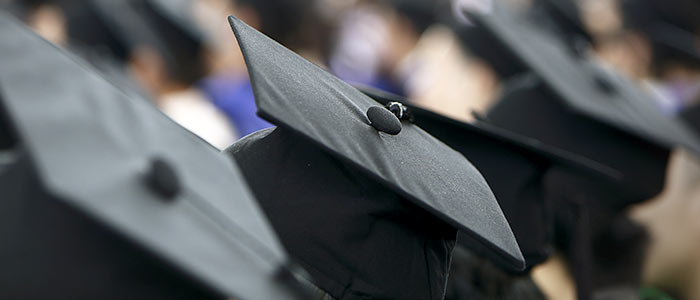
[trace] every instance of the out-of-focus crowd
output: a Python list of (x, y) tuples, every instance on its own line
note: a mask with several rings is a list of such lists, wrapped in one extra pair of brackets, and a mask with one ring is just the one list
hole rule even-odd
[[(241, 54), (225, 23), (227, 14), (235, 15), (284, 45), (347, 81), (371, 86), (407, 97), (415, 103), (460, 120), (471, 120), (473, 111), (483, 112), (500, 93), (500, 80), (490, 67), (461, 46), (459, 39), (441, 20), (441, 16), (462, 7), (477, 9), (490, 6), (490, 1), (482, 0), (445, 1), (317, 0), (272, 0), (260, 1), (238, 0), (201, 0), (184, 3), (162, 1), (173, 11), (164, 12), (148, 7), (136, 11), (123, 5), (97, 1), (59, 0), (29, 0), (25, 1), (6, 1), (33, 28), (48, 40), (75, 50), (106, 72), (142, 90), (169, 116), (217, 147), (225, 147), (238, 138), (271, 125), (255, 116), (252, 92)], [(675, 113), (694, 102), (700, 89), (697, 54), (684, 55), (658, 47), (657, 38), (645, 23), (660, 18), (670, 18), (671, 23), (683, 29), (696, 27), (698, 13), (692, 10), (673, 7), (661, 12), (649, 4), (615, 0), (576, 0), (580, 19), (599, 58), (619, 70), (637, 79), (653, 92), (666, 111)], [(525, 6), (537, 1), (517, 0), (502, 0), (514, 6)], [(177, 25), (159, 14), (179, 14)], [(127, 31), (118, 22), (130, 22)]]
[[(243, 58), (227, 23), (226, 16), (233, 15), (340, 78), (354, 84), (369, 86), (406, 97), (413, 104), (462, 121), (472, 122), (475, 113), (485, 113), (502, 93), (504, 80), (488, 62), (475, 55), (446, 20), (462, 9), (487, 11), (492, 3), (486, 0), (429, 1), (425, 0), (215, 0), (180, 1), (61, 0), (0, 0), (0, 4), (11, 11), (42, 36), (82, 57), (128, 93), (137, 93), (149, 99), (168, 116), (220, 150), (242, 137), (272, 125), (258, 116), (253, 92)], [(661, 110), (672, 118), (700, 102), (700, 2), (692, 0), (572, 0), (574, 18), (584, 33), (579, 41), (602, 64), (627, 75), (653, 96)], [(698, 188), (700, 163), (687, 152), (676, 152), (670, 161), (664, 191), (649, 202), (627, 209), (632, 218), (648, 228), (652, 239), (643, 270), (622, 268), (619, 278), (634, 278), (628, 272), (638, 272), (644, 285), (656, 287), (644, 291), (646, 299), (669, 299), (660, 290), (681, 299), (700, 299), (700, 192)], [(574, 281), (564, 261), (552, 260), (532, 270), (532, 279), (549, 299), (575, 299)], [(493, 0), (515, 8), (533, 6), (545, 0)], [(621, 299), (614, 289), (600, 299)], [(530, 299), (524, 287), (521, 296), (507, 299)], [(624, 264), (617, 256), (609, 265)], [(640, 254), (630, 250), (630, 257)]]

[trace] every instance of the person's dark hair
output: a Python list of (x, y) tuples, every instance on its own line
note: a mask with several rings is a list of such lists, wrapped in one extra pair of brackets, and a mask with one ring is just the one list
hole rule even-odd
[(51, 5), (55, 4), (61, 1), (55, 0), (9, 0), (7, 1), (0, 1), (0, 9), (6, 10), (21, 19), (26, 19), (33, 12), (37, 9), (43, 5)]
[(700, 2), (693, 0), (623, 0), (620, 4), (620, 10), (623, 17), (625, 28), (637, 31), (650, 40), (652, 49), (652, 71), (658, 74), (669, 64), (677, 64), (696, 69), (700, 69), (700, 25)]
[(643, 263), (646, 254), (647, 244), (649, 241), (649, 234), (643, 226), (633, 221), (623, 214), (619, 214), (608, 224), (608, 229), (599, 233), (592, 238), (592, 251), (594, 262), (592, 270), (593, 271), (592, 282), (594, 288), (604, 288), (614, 286), (640, 286)]
[(321, 59), (326, 60), (330, 51), (331, 37), (333, 30), (333, 24), (318, 12), (318, 0), (232, 0), (236, 5), (251, 8), (255, 11), (259, 18), (259, 30), (276, 41), (293, 50), (306, 49), (318, 50), (322, 56)]
[(447, 287), (445, 300), (542, 300), (546, 299), (544, 295), (528, 275), (514, 275), (506, 272), (499, 268), (491, 262), (481, 257), (462, 247), (456, 247), (453, 253), (452, 262)]
[(166, 49), (158, 49), (164, 56), (170, 78), (175, 81), (188, 85), (194, 84), (205, 75), (206, 71), (204, 60), (204, 52), (205, 46), (202, 37), (192, 33), (182, 27), (190, 24), (178, 24), (176, 20), (166, 17), (163, 12), (158, 12), (157, 9), (151, 1), (143, 1), (143, 5), (140, 10), (144, 15), (150, 25), (158, 35)]
[(70, 43), (78, 46), (92, 49), (101, 54), (106, 54), (120, 63), (124, 63), (128, 60), (130, 49), (129, 45), (111, 28), (106, 24), (95, 9), (91, 2), (73, 1), (62, 1), (61, 7), (66, 18), (67, 22), (67, 30)]
[(421, 34), (437, 21), (438, 6), (445, 1), (429, 0), (431, 1), (420, 0), (384, 0), (384, 3), (394, 8), (398, 14), (407, 18), (412, 24), (414, 29), (419, 36)]
[[(5, 107), (2, 103), (2, 96), (0, 96), (0, 151), (11, 149), (15, 148), (19, 142), (19, 138), (17, 137), (15, 129), (12, 125), (9, 116)], [(0, 167), (2, 167), (2, 162), (0, 162)]]
[(238, 5), (253, 8), (259, 17), (260, 25), (259, 30), (280, 43), (290, 48), (294, 48), (295, 44), (299, 42), (300, 33), (303, 27), (304, 20), (307, 16), (308, 12), (313, 1), (311, 0), (233, 0)]

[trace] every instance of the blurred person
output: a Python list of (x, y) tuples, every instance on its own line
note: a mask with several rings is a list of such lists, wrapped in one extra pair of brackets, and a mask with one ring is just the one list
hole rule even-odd
[(149, 98), (143, 89), (128, 72), (128, 54), (129, 44), (118, 36), (114, 30), (100, 16), (93, 2), (73, 0), (42, 0), (16, 1), (10, 0), (6, 7), (37, 33), (46, 39), (59, 46), (63, 47), (86, 60), (113, 82), (124, 88), (126, 92), (133, 92), (142, 97)]
[[(700, 164), (697, 158), (685, 151), (678, 150), (673, 153), (667, 172), (666, 187), (662, 193), (648, 202), (632, 208), (631, 214), (636, 220), (645, 225), (652, 235), (649, 254), (647, 255), (644, 271), (644, 280), (647, 286), (642, 290), (642, 299), (648, 300), (673, 299), (670, 295), (678, 299), (700, 299), (700, 295), (694, 283), (698, 281), (696, 268), (698, 264), (697, 252), (693, 237), (698, 235), (697, 226), (691, 225), (698, 222), (689, 217), (697, 211), (697, 201), (698, 192), (696, 184), (700, 178)], [(695, 104), (681, 112), (677, 118), (685, 123), (697, 133), (700, 132), (700, 105), (697, 101)]]
[(525, 275), (515, 276), (506, 272), (488, 260), (476, 255), (466, 248), (460, 247), (456, 247), (453, 252), (453, 257), (448, 280), (448, 286), (445, 300), (542, 300), (546, 299), (544, 295), (530, 277)]
[(576, 51), (589, 52), (589, 45), (594, 46), (595, 54), (613, 67), (643, 81), (656, 96), (662, 108), (670, 114), (675, 114), (692, 102), (700, 90), (700, 26), (700, 6), (696, 1), (676, 0), (671, 1), (645, 0), (535, 0), (530, 10), (534, 12), (534, 19), (563, 38)]
[[(320, 66), (326, 65), (330, 33), (332, 29), (330, 22), (319, 13), (319, 1), (315, 0), (234, 0), (232, 7), (234, 14), (255, 28)], [(232, 67), (218, 72), (200, 82), (199, 86), (212, 99), (214, 104), (234, 123), (241, 137), (261, 129), (273, 126), (256, 115), (256, 108), (250, 81), (244, 68)], [(237, 47), (235, 52), (242, 67), (243, 59)]]
[(607, 7), (619, 10), (617, 17), (612, 17), (610, 23), (617, 23), (618, 30), (612, 32), (606, 42), (601, 45), (601, 52), (604, 57), (612, 58), (611, 62), (626, 70), (631, 74), (643, 80), (656, 96), (662, 108), (672, 116), (691, 104), (700, 93), (700, 3), (692, 0), (674, 0), (670, 1), (648, 0), (620, 0), (618, 4), (610, 3)]
[(156, 105), (171, 118), (218, 148), (224, 148), (235, 140), (235, 132), (233, 127), (208, 99), (193, 86), (207, 71), (204, 62), (204, 44), (193, 23), (183, 19), (182, 11), (176, 12), (191, 1), (162, 3), (156, 0), (141, 1), (75, 0), (34, 0), (15, 2), (15, 10), (44, 37), (66, 47), (74, 53), (84, 58), (128, 93), (135, 93), (153, 100)]
[(414, 56), (419, 57), (423, 62), (423, 67), (414, 74), (409, 94), (413, 103), (419, 106), (430, 109), (441, 114), (466, 122), (474, 122), (474, 113), (485, 113), (492, 101), (500, 92), (501, 87), (496, 75), (489, 66), (479, 59), (469, 55), (462, 47), (458, 39), (453, 32), (443, 25), (436, 25), (427, 30), (422, 37), (414, 52)]
[(387, 46), (381, 54), (378, 75), (372, 85), (380, 89), (396, 94), (410, 97), (411, 91), (416, 85), (420, 84), (420, 78), (416, 78), (425, 64), (415, 52), (421, 38), (427, 29), (435, 23), (436, 5), (440, 1), (392, 0), (382, 2), (390, 9), (387, 16), (387, 38), (385, 42)]
[[(496, 31), (508, 36), (505, 48), (497, 43), (489, 45), (484, 38), (475, 40), (486, 45), (482, 49), (503, 78), (512, 79), (519, 74), (520, 79), (536, 78), (518, 88), (509, 83), (504, 90), (504, 98), (511, 98), (510, 102), (521, 104), (500, 109), (500, 116), (490, 113), (487, 118), (511, 130), (539, 138), (544, 142), (570, 150), (624, 169), (626, 180), (643, 180), (647, 183), (625, 184), (618, 187), (601, 185), (576, 178), (565, 172), (550, 172), (550, 197), (557, 197), (557, 254), (533, 270), (532, 277), (549, 299), (636, 299), (641, 281), (641, 270), (648, 236), (643, 229), (626, 215), (626, 207), (633, 203), (642, 202), (658, 193), (663, 186), (668, 152), (655, 145), (648, 145), (629, 139), (628, 146), (623, 131), (601, 127), (599, 123), (575, 124), (583, 119), (567, 115), (573, 111), (578, 116), (587, 114), (579, 112), (582, 106), (600, 106), (601, 110), (614, 112), (613, 107), (605, 107), (606, 103), (600, 103), (601, 93), (590, 94), (590, 101), (576, 94), (586, 93), (585, 82), (589, 74), (580, 74), (579, 81), (565, 80), (556, 82), (557, 71), (564, 78), (577, 67), (584, 68), (585, 57), (564, 47), (560, 53), (545, 52), (542, 47), (528, 47), (528, 40), (538, 41), (537, 37), (517, 36), (528, 32), (508, 31), (514, 23), (507, 23)], [(602, 98), (621, 105), (629, 101), (630, 111), (638, 110), (640, 119), (649, 119), (650, 124), (660, 116), (653, 114), (644, 115), (640, 109), (633, 109), (635, 101), (614, 100), (618, 92)], [(540, 61), (532, 71), (532, 62), (522, 62), (535, 56), (538, 51), (552, 56), (551, 67), (546, 64), (547, 58), (543, 56), (535, 57)], [(557, 65), (556, 57), (568, 57), (571, 53), (574, 59), (571, 66)], [(526, 49), (513, 55), (509, 48), (522, 47)], [(574, 98), (559, 104), (545, 99), (560, 99)], [(562, 95), (561, 90), (570, 88), (577, 91)], [(611, 119), (625, 119), (624, 113)], [(534, 72), (539, 76), (522, 75), (529, 72)], [(633, 85), (619, 90), (634, 90)], [(543, 39), (531, 44), (545, 44)], [(639, 99), (640, 105), (647, 99)], [(633, 168), (645, 168), (636, 172)], [(586, 137), (594, 139), (585, 142)], [(523, 83), (529, 80), (518, 80)]]
[(206, 57), (205, 59), (208, 71), (208, 76), (213, 76), (221, 73), (230, 72), (237, 72), (244, 73), (245, 67), (240, 50), (231, 39), (231, 33), (226, 18), (221, 17), (235, 14), (234, 8), (234, 4), (232, 0), (196, 0), (193, 4), (192, 12), (194, 21), (201, 30), (206, 46)]
[[(207, 72), (204, 57), (205, 45), (201, 34), (191, 18), (192, 1), (186, 1), (181, 4), (166, 2), (161, 3), (152, 0), (143, 2), (135, 8), (159, 39), (158, 43), (137, 45), (131, 52), (130, 66), (135, 77), (139, 79), (156, 98), (156, 103), (166, 114), (186, 128), (194, 132), (219, 149), (223, 149), (235, 140), (234, 127), (227, 120), (195, 85)], [(170, 5), (175, 11), (166, 11)]]
[(67, 21), (61, 6), (62, 1), (54, 0), (7, 0), (5, 1), (0, 1), (0, 8), (7, 9), (25, 22), (31, 28), (40, 35), (46, 39), (56, 44), (62, 45), (66, 43), (68, 38), (67, 29)]
[(204, 77), (207, 71), (204, 59), (205, 44), (189, 10), (193, 2), (187, 1), (176, 3), (153, 1), (130, 1), (119, 3), (109, 1), (95, 0), (93, 3), (100, 18), (106, 19), (107, 25), (115, 30), (115, 35), (127, 44), (127, 63), (129, 71), (137, 80), (155, 99), (156, 105), (170, 117), (184, 127), (198, 135), (216, 147), (221, 149), (227, 146), (235, 140), (234, 127), (227, 120), (195, 85), (197, 81)]
[(483, 63), (463, 53), (455, 35), (440, 22), (442, 13), (450, 8), (448, 1), (387, 1), (362, 1), (348, 12), (340, 23), (337, 42), (330, 60), (330, 67), (334, 74), (349, 82), (377, 88), (396, 94), (404, 95), (415, 104), (462, 121), (473, 121), (472, 111), (485, 111), (489, 100), (493, 98), (499, 89), (494, 75)]
[[(700, 213), (700, 162), (697, 157), (685, 151), (677, 150), (672, 154), (668, 168), (667, 183), (662, 193), (649, 201), (636, 206), (630, 211), (633, 218), (644, 225), (651, 232), (651, 240), (649, 252), (646, 258), (643, 274), (644, 282), (652, 287), (657, 288), (674, 298), (691, 300), (700, 299), (700, 242), (700, 223), (697, 217)], [(658, 291), (650, 290), (645, 290), (642, 295), (648, 295), (648, 299), (671, 299)]]
[(329, 69), (340, 78), (346, 81), (358, 84), (377, 86), (372, 84), (376, 77), (381, 63), (381, 59), (389, 44), (387, 43), (389, 36), (387, 11), (386, 7), (379, 5), (374, 1), (363, 1), (358, 3), (341, 16), (338, 26), (335, 43), (329, 61)]
[(410, 97), (413, 86), (419, 83), (420, 79), (415, 77), (424, 66), (424, 62), (414, 52), (424, 32), (435, 23), (435, 15), (437, 7), (443, 1), (399, 0), (382, 0), (362, 3), (347, 15), (339, 30), (338, 43), (331, 60), (331, 70), (345, 80), (374, 87), (394, 94)]

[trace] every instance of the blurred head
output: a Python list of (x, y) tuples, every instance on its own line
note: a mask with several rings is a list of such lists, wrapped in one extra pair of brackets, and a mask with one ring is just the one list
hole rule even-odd
[(319, 0), (233, 0), (235, 13), (242, 20), (278, 42), (300, 54), (313, 62), (325, 64), (328, 55), (330, 44), (330, 36), (334, 28), (333, 23), (326, 16), (321, 13)]
[[(199, 32), (191, 11), (180, 11), (176, 14), (164, 11), (162, 7), (153, 0), (147, 1), (130, 1), (132, 6), (131, 12), (136, 18), (140, 18), (146, 28), (140, 29), (151, 32), (149, 36), (132, 41), (129, 56), (130, 64), (138, 77), (148, 77), (156, 73), (161, 74), (158, 83), (155, 78), (147, 79), (141, 78), (142, 82), (151, 83), (146, 85), (157, 85), (150, 88), (158, 93), (162, 93), (162, 91), (179, 87), (188, 87), (194, 84), (206, 74), (205, 53), (205, 46), (204, 37)], [(137, 35), (138, 33), (131, 31), (139, 29), (132, 27), (123, 27), (127, 30), (122, 35)], [(187, 7), (181, 5), (178, 9), (186, 9)], [(188, 7), (194, 8), (193, 4)]]
[(622, 0), (620, 8), (625, 30), (633, 35), (631, 40), (636, 40), (634, 47), (643, 48), (636, 51), (646, 52), (650, 53), (650, 71), (653, 77), (660, 78), (688, 75), (678, 73), (700, 72), (700, 2), (692, 0)]
[(644, 282), (653, 286), (664, 289), (682, 299), (696, 299), (700, 294), (699, 288), (697, 284), (700, 279), (700, 217), (700, 162), (697, 158), (682, 150), (676, 150), (672, 155), (668, 170), (666, 186), (663, 192), (658, 196), (633, 208), (630, 213), (634, 219), (643, 224), (651, 233), (651, 242), (643, 274)]
[(442, 1), (404, 0), (382, 0), (377, 2), (385, 7), (387, 14), (385, 14), (388, 33), (387, 35), (386, 50), (382, 59), (383, 63), (382, 68), (388, 73), (393, 73), (399, 64), (416, 46), (420, 38), (427, 29), (435, 23), (437, 7)]
[(67, 18), (64, 11), (63, 4), (71, 1), (63, 0), (8, 0), (6, 1), (0, 1), (0, 9), (7, 9), (25, 22), (30, 27), (45, 39), (57, 44), (63, 44), (67, 42)]
[(56, 43), (67, 45), (81, 54), (98, 56), (122, 66), (128, 66), (135, 78), (146, 88), (156, 95), (166, 90), (173, 90), (175, 86), (186, 87), (192, 85), (202, 77), (206, 71), (203, 59), (204, 45), (202, 38), (190, 30), (194, 22), (184, 22), (168, 14), (158, 7), (154, 0), (145, 1), (75, 0), (34, 0), (23, 2), (20, 6), (25, 20), (46, 38)]
[(452, 263), (445, 298), (447, 300), (481, 300), (490, 299), (513, 300), (538, 300), (546, 298), (529, 276), (525, 275), (514, 275), (506, 272), (488, 260), (476, 255), (466, 248), (460, 247), (456, 247), (453, 252)]

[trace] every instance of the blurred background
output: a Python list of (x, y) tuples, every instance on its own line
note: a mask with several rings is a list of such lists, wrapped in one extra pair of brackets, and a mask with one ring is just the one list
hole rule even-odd
[[(8, 8), (45, 38), (82, 56), (127, 90), (148, 97), (169, 116), (217, 147), (222, 148), (243, 136), (271, 125), (256, 116), (253, 95), (240, 51), (226, 20), (227, 14), (235, 15), (301, 55), (347, 81), (370, 86), (404, 96), (414, 103), (460, 120), (470, 121), (474, 112), (484, 112), (501, 93), (501, 79), (489, 65), (470, 52), (448, 21), (460, 10), (488, 10), (492, 1), (480, 0), (431, 1), (405, 0), (223, 0), (166, 1), (50, 0), (2, 0), (2, 6)], [(697, 36), (699, 17), (696, 1), (673, 1), (673, 6), (663, 1), (587, 0), (564, 1), (574, 6), (569, 15), (585, 32), (585, 39), (592, 47), (586, 48), (604, 63), (633, 78), (658, 100), (658, 105), (672, 116), (697, 101), (700, 88), (700, 59)], [(534, 6), (545, 0), (498, 0), (514, 7)], [(656, 23), (673, 28), (664, 32)], [(679, 36), (669, 46), (664, 40)]]
[[(406, 97), (411, 103), (459, 120), (470, 122), (479, 114), (485, 114), (504, 92), (504, 71), (514, 62), (502, 61), (500, 65), (482, 58), (493, 50), (462, 34), (462, 27), (472, 22), (461, 12), (465, 10), (487, 12), (495, 2), (516, 9), (533, 9), (536, 13), (545, 13), (554, 24), (550, 25), (574, 51), (580, 51), (607, 67), (629, 77), (652, 96), (659, 108), (671, 118), (700, 102), (700, 0), (345, 0), (0, 0), (0, 7), (9, 10), (46, 39), (85, 59), (124, 91), (149, 99), (167, 115), (217, 148), (222, 149), (244, 136), (272, 125), (257, 116), (254, 98), (244, 61), (226, 17), (234, 15), (316, 64), (350, 83), (372, 87)], [(545, 279), (563, 286), (559, 275)], [(671, 234), (678, 227), (662, 225)], [(676, 158), (675, 164), (691, 165), (686, 161)], [(698, 179), (694, 177), (687, 186), (697, 186)], [(700, 245), (693, 245), (683, 249), (700, 249)], [(686, 281), (685, 286), (700, 286)], [(699, 256), (688, 252), (682, 256)]]

